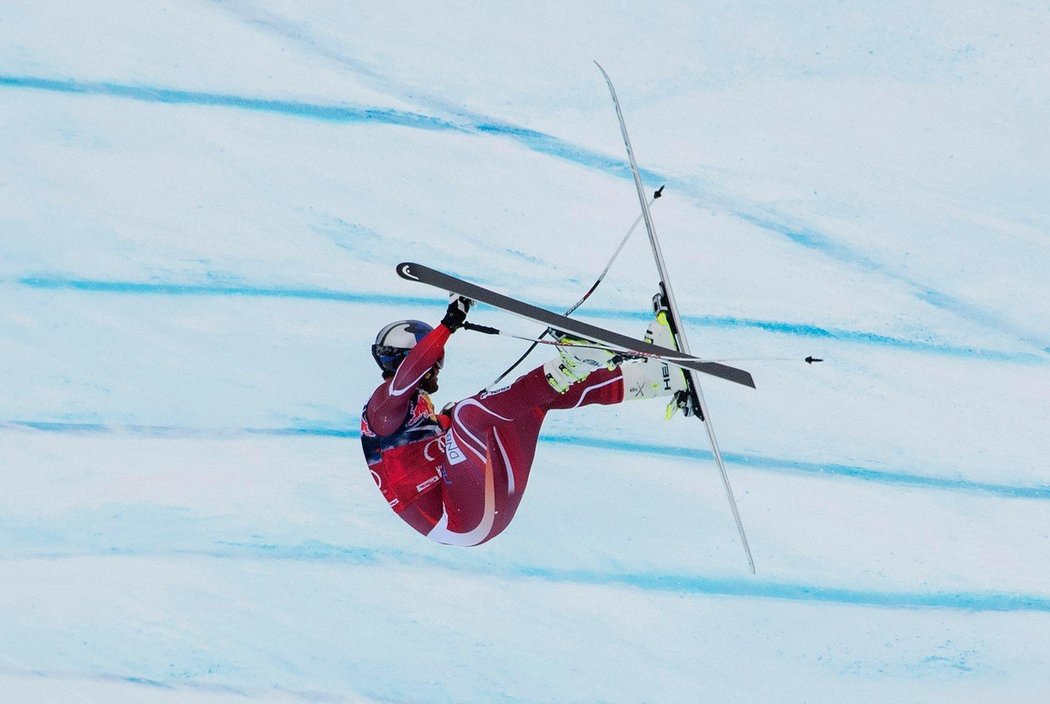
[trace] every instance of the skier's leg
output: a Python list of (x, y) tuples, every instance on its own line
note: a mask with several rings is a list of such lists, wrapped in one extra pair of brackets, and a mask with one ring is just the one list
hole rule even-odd
[(427, 535), (441, 518), (444, 511), (441, 490), (433, 490), (423, 494), (409, 506), (398, 515), (414, 529), (423, 535)]
[[(513, 518), (527, 483), (541, 426), (547, 410), (572, 408), (594, 404), (610, 405), (621, 402), (629, 389), (638, 399), (668, 394), (685, 385), (681, 372), (657, 360), (636, 360), (611, 369), (601, 367), (612, 354), (602, 350), (571, 348), (568, 352), (519, 378), (509, 386), (477, 394), (456, 404), (452, 410), (452, 426), (446, 438), (446, 465), (442, 491), (443, 516), (428, 536), (439, 542), (460, 545), (477, 545), (502, 532)], [(663, 346), (674, 346), (667, 323), (658, 316), (650, 328), (647, 339)]]
[(442, 488), (444, 516), (428, 537), (441, 542), (459, 545), (475, 545), (490, 539), (507, 527), (515, 513), (526, 487), (541, 427), (547, 411), (552, 408), (567, 408), (596, 403), (608, 404), (617, 403), (623, 398), (623, 387), (618, 370), (600, 369), (585, 376), (583, 381), (574, 384), (564, 393), (558, 393), (548, 379), (547, 364), (526, 374), (505, 388), (482, 392), (457, 403), (451, 410), (452, 424), (445, 441), (446, 465)]
[[(610, 405), (629, 400), (668, 396), (685, 389), (685, 379), (681, 370), (658, 359), (644, 358), (622, 362), (615, 370), (600, 369), (587, 375), (584, 380), (573, 384), (561, 395), (552, 400), (548, 407), (552, 409), (566, 409), (595, 404)], [(648, 327), (644, 337), (645, 341), (666, 348), (675, 349), (675, 344), (665, 312), (657, 307), (657, 315)]]
[(467, 546), (481, 544), (503, 531), (513, 518), (526, 486), (546, 405), (557, 393), (547, 381), (541, 369), (536, 369), (502, 389), (481, 393), (457, 403), (451, 411), (452, 425), (445, 439), (446, 463), (441, 490), (444, 514), (427, 537), (442, 543)]
[(603, 369), (590, 373), (584, 380), (572, 385), (563, 393), (554, 398), (546, 407), (559, 410), (575, 408), (592, 404), (611, 405), (619, 403), (625, 399), (623, 378), (620, 368), (611, 370)]

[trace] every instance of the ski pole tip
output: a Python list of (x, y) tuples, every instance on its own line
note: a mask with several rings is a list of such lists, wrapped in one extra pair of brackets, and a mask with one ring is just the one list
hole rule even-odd
[(824, 360), (820, 358), (816, 358), (812, 356), (807, 356), (804, 361), (808, 364), (818, 363), (819, 362), (823, 362)]

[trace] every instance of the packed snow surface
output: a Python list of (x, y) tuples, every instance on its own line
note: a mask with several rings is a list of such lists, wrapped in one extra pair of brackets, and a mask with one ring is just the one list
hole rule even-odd
[[(1050, 686), (1050, 208), (1050, 6), (1042, 2), (497, 3), (202, 1), (77, 3), (6, 0), (0, 18), (0, 702), (114, 702), (1045, 702)], [(433, 545), (396, 519), (374, 487), (357, 442), (361, 406), (380, 379), (368, 351), (376, 330), (394, 318), (441, 319), (446, 296), (395, 276), (395, 264), (412, 259), (551, 309), (566, 309), (586, 290), (640, 212), (609, 94), (594, 59), (613, 76), (648, 190), (667, 185), (652, 211), (694, 353), (751, 370), (756, 391), (712, 379), (703, 385), (757, 565), (750, 575), (702, 426), (651, 401), (550, 414), (516, 522), (492, 543), (466, 550)], [(578, 316), (638, 336), (659, 278), (641, 227)], [(520, 341), (460, 332), (449, 343), (438, 404), (472, 394), (494, 380), (524, 349)], [(538, 327), (480, 305), (471, 318), (526, 336)]]

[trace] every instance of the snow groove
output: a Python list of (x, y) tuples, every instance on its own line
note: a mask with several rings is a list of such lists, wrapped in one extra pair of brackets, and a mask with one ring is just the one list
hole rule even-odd
[[(832, 462), (814, 462), (735, 452), (723, 452), (726, 463), (755, 470), (833, 477), (889, 485), (985, 494), (1011, 499), (1050, 500), (1050, 485), (1029, 486), (1003, 484), (925, 475), (914, 471), (882, 469)], [(100, 434), (127, 435), (162, 438), (183, 438), (192, 437), (216, 439), (241, 437), (248, 435), (359, 439), (355, 421), (339, 424), (261, 428), (197, 428), (174, 426), (42, 421), (19, 419), (0, 422), (0, 430), (27, 430), (63, 434)], [(627, 454), (669, 456), (688, 459), (711, 460), (711, 452), (698, 448), (573, 435), (544, 434), (540, 435), (540, 443), (594, 449)]]
[[(445, 307), (446, 301), (439, 297), (395, 295), (368, 291), (350, 291), (321, 288), (236, 284), (204, 284), (161, 282), (110, 281), (53, 275), (32, 275), (19, 278), (18, 283), (27, 288), (43, 290), (67, 290), (90, 293), (154, 296), (219, 296), (253, 298), (258, 297), (341, 302), (350, 304)], [(970, 347), (890, 336), (867, 331), (828, 327), (807, 323), (707, 315), (684, 315), (683, 319), (692, 326), (732, 329), (753, 329), (805, 338), (821, 339), (922, 353), (995, 362), (1043, 365), (1050, 364), (1050, 358), (1029, 352)], [(596, 308), (587, 310), (587, 316), (604, 319), (648, 321), (649, 311), (632, 311)], [(538, 304), (553, 310), (559, 308), (559, 304)]]

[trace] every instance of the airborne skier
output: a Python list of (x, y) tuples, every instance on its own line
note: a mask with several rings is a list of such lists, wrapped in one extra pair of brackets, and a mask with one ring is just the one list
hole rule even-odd
[[(463, 546), (479, 545), (501, 533), (514, 517), (527, 483), (541, 426), (548, 411), (594, 404), (612, 405), (628, 399), (673, 395), (687, 386), (682, 371), (657, 359), (637, 359), (619, 363), (610, 351), (589, 346), (585, 340), (559, 337), (559, 356), (499, 389), (484, 391), (436, 411), (429, 394), (436, 392), (447, 339), (464, 324), (471, 300), (454, 295), (443, 319), (436, 329), (416, 319), (388, 323), (379, 333), (371, 350), (384, 378), (363, 409), (360, 440), (374, 480), (393, 511), (417, 531), (439, 543)], [(674, 344), (662, 298), (654, 299), (656, 316), (647, 330), (646, 341), (672, 349)]]
[[(373, 394), (362, 414), (362, 444), (373, 476), (392, 509), (421, 533), (440, 543), (475, 546), (501, 533), (513, 518), (526, 484), (542, 422), (548, 411), (596, 404), (610, 405), (629, 399), (673, 394), (672, 405), (703, 421), (751, 573), (755, 573), (755, 565), (696, 372), (712, 375), (754, 388), (754, 381), (747, 371), (691, 357), (639, 172), (614, 86), (606, 71), (599, 65), (614, 104), (647, 231), (660, 277), (660, 293), (653, 299), (657, 315), (642, 344), (606, 330), (584, 325), (419, 265), (404, 263), (397, 267), (402, 278), (440, 286), (454, 294), (445, 317), (436, 330), (418, 321), (398, 321), (381, 330), (372, 351), (383, 372), (384, 382)], [(581, 331), (559, 339), (559, 356), (504, 388), (481, 392), (436, 414), (428, 394), (436, 390), (447, 337), (464, 324), (472, 297), (530, 319)], [(627, 353), (631, 360), (588, 344), (587, 337)]]

